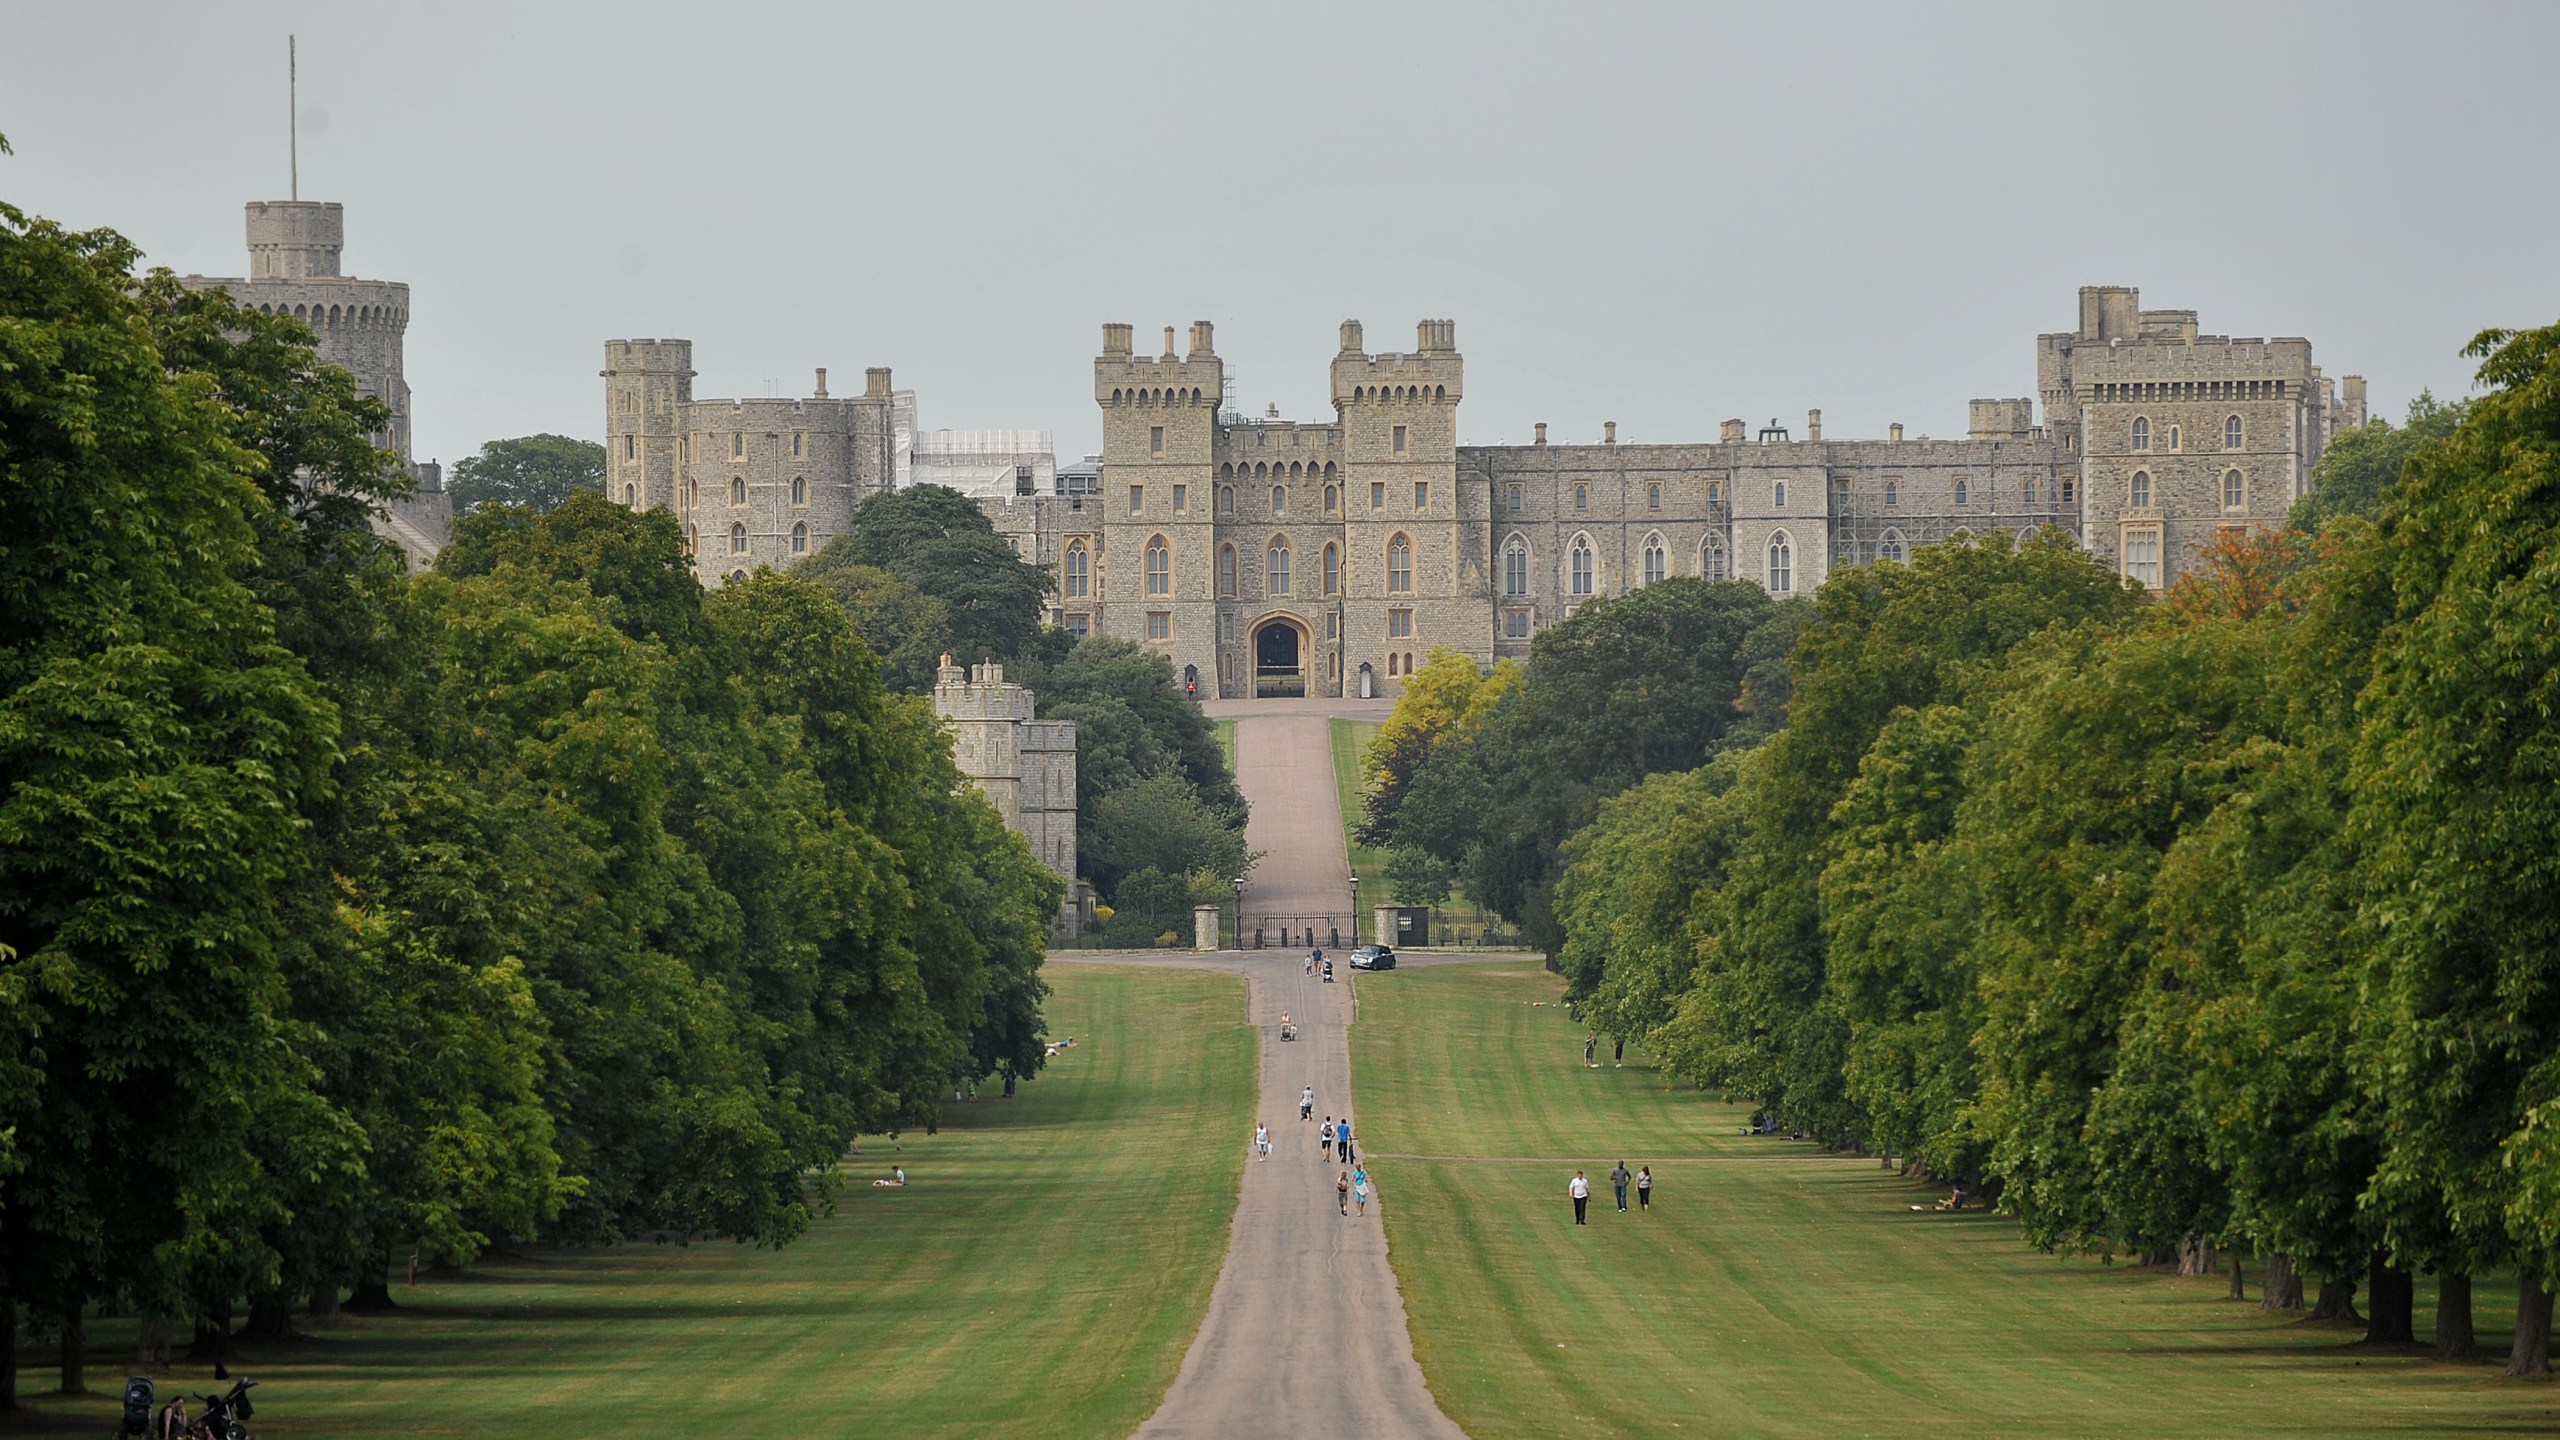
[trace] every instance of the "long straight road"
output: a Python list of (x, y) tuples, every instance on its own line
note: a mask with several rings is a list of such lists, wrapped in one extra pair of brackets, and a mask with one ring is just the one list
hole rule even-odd
[[(1301, 949), (1195, 958), (1248, 976), (1250, 1019), (1262, 1032), (1259, 1118), (1273, 1129), (1274, 1147), (1267, 1162), (1248, 1159), (1228, 1253), (1202, 1326), (1161, 1408), (1137, 1432), (1140, 1437), (1277, 1437), (1319, 1434), (1459, 1440), (1463, 1433), (1436, 1407), (1414, 1357), (1378, 1211), (1395, 1197), (1382, 1191), (1363, 1217), (1338, 1214), (1335, 1185), (1341, 1167), (1325, 1163), (1314, 1122), (1298, 1120), (1298, 1096), (1312, 1086), (1316, 1115), (1352, 1115), (1348, 1037), (1356, 1012), (1356, 982), (1343, 966), (1334, 985), (1305, 975)], [(1238, 717), (1239, 783), (1252, 807), (1248, 842), (1266, 853), (1250, 880), (1246, 913), (1313, 915), (1346, 911), (1348, 871), (1326, 719), (1322, 715), (1264, 713)], [(1297, 1041), (1279, 1039), (1284, 1011), (1298, 1024)], [(1250, 1125), (1235, 1142), (1250, 1149)]]

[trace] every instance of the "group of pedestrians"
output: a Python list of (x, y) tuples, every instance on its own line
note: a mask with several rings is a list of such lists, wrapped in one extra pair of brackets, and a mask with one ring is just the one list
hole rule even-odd
[[(1639, 1209), (1649, 1213), (1653, 1182), (1648, 1165), (1632, 1174), (1621, 1159), (1607, 1174), (1614, 1188), (1617, 1212), (1627, 1214), (1630, 1187), (1636, 1194)], [(1576, 1225), (1587, 1225), (1587, 1207), (1592, 1185), (1583, 1171), (1577, 1170), (1567, 1185)]]
[[(1364, 1215), (1375, 1190), (1370, 1175), (1357, 1156), (1356, 1139), (1349, 1117), (1337, 1118), (1327, 1114), (1318, 1127), (1320, 1155), (1328, 1163), (1338, 1163), (1337, 1191), (1338, 1211), (1344, 1215)], [(1272, 1135), (1266, 1122), (1257, 1121), (1252, 1142), (1257, 1163), (1269, 1161), (1272, 1147)], [(1314, 1093), (1312, 1086), (1303, 1087), (1298, 1111), (1303, 1122), (1313, 1118)]]

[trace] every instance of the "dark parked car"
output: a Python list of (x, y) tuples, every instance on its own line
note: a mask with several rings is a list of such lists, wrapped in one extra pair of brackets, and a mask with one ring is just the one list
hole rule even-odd
[(1396, 957), (1391, 948), (1379, 945), (1363, 945), (1352, 951), (1349, 961), (1351, 968), (1369, 970), (1390, 970), (1396, 967)]

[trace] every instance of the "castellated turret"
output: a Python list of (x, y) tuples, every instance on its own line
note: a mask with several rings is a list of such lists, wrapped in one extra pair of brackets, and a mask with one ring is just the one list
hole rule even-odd
[(1069, 883), (1068, 899), (1056, 923), (1062, 933), (1072, 935), (1082, 907), (1078, 892), (1076, 731), (1074, 721), (1035, 719), (1033, 692), (1005, 679), (1002, 665), (990, 663), (964, 669), (947, 654), (942, 656), (931, 701), (935, 713), (952, 735), (956, 765), (995, 806), (1007, 827), (1024, 836), (1036, 858)]

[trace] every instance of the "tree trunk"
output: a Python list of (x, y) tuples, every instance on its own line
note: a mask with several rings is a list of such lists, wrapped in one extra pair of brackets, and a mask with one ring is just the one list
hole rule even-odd
[(289, 1339), (293, 1334), (290, 1304), (284, 1295), (276, 1293), (251, 1297), (247, 1320), (242, 1332), (245, 1337), (268, 1340)]
[(2472, 1280), (2469, 1275), (2446, 1274), (2439, 1277), (2439, 1295), (2435, 1324), (2435, 1358), (2447, 1360), (2467, 1358), (2476, 1352), (2476, 1337), (2473, 1320)]
[(308, 1303), (308, 1313), (315, 1318), (324, 1318), (336, 1315), (340, 1308), (340, 1286), (334, 1278), (320, 1282), (311, 1292)]
[(368, 1258), (345, 1304), (346, 1309), (358, 1311), (377, 1311), (397, 1308), (388, 1291), (388, 1257), (386, 1252)]
[(2269, 1254), (2265, 1261), (2265, 1280), (2260, 1309), (2271, 1312), (2304, 1309), (2304, 1295), (2301, 1277), (2294, 1267), (2290, 1255), (2279, 1252)]
[(197, 1319), (189, 1353), (190, 1358), (220, 1360), (228, 1357), (228, 1342), (230, 1338), (231, 1304), (227, 1298), (204, 1316)]
[(17, 1410), (17, 1367), (18, 1309), (14, 1299), (0, 1299), (0, 1413)]
[(2321, 1280), (2315, 1301), (2306, 1319), (2314, 1321), (2344, 1321), (2362, 1323), (2363, 1317), (2355, 1310), (2354, 1297), (2357, 1285), (2354, 1280), (2341, 1277), (2324, 1276)]
[(2369, 1261), (2367, 1287), (2369, 1315), (2365, 1343), (2412, 1343), (2414, 1339), (2414, 1278), (2410, 1272), (2389, 1266), (2383, 1253), (2377, 1249)]
[(2553, 1297), (2540, 1276), (2519, 1274), (2517, 1314), (2510, 1359), (2505, 1373), (2510, 1376), (2551, 1374), (2550, 1336), (2553, 1313)]
[(137, 1334), (136, 1368), (150, 1370), (167, 1364), (170, 1357), (172, 1321), (166, 1315), (146, 1314), (140, 1318)]
[(2213, 1273), (2217, 1266), (2215, 1253), (2201, 1236), (2189, 1235), (2181, 1248), (2178, 1273), (2183, 1278), (2193, 1278)]
[(2230, 1283), (2226, 1298), (2235, 1301), (2245, 1301), (2245, 1270), (2242, 1253), (2234, 1248), (2229, 1257)]
[(85, 1334), (83, 1322), (84, 1303), (76, 1296), (66, 1304), (61, 1320), (60, 1353), (60, 1394), (78, 1395), (88, 1393), (85, 1381)]

